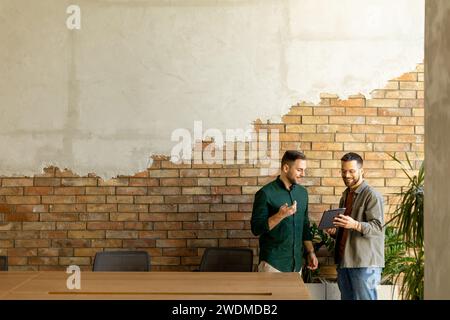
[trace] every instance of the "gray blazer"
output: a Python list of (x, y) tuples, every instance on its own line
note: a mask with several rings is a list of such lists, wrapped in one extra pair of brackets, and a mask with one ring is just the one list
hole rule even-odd
[[(351, 217), (361, 223), (362, 234), (355, 230), (349, 230), (344, 255), (339, 266), (341, 268), (384, 267), (384, 222), (383, 199), (380, 193), (363, 181), (361, 185), (355, 190), (355, 197), (352, 208)], [(343, 193), (338, 206), (344, 207), (346, 198), (348, 191), (348, 187)]]

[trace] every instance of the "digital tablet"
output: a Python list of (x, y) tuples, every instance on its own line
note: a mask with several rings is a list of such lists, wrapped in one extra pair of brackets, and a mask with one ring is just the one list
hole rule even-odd
[(334, 209), (325, 211), (322, 216), (321, 220), (319, 224), (318, 229), (322, 229), (335, 228), (334, 224), (333, 223), (334, 218), (340, 214), (344, 214), (345, 210), (345, 208), (337, 208), (339, 209)]

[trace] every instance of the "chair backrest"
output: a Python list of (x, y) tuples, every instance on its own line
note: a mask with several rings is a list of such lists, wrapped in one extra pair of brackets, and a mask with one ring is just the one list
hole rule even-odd
[(102, 271), (131, 272), (143, 272), (150, 271), (150, 257), (146, 251), (107, 251), (105, 252), (100, 252), (96, 253), (93, 267), (93, 271)]
[(0, 271), (8, 271), (8, 260), (7, 256), (0, 256)]
[(206, 272), (251, 272), (253, 268), (253, 250), (246, 248), (207, 248), (204, 252), (201, 262), (200, 266), (199, 271)]

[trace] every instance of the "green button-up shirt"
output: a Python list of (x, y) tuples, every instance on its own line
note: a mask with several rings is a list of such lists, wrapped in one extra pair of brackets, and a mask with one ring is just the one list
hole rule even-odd
[[(283, 272), (299, 272), (302, 266), (303, 246), (303, 241), (312, 239), (308, 215), (308, 194), (305, 187), (296, 185), (290, 192), (278, 176), (278, 178), (260, 189), (255, 195), (251, 221), (251, 228), (254, 235), (260, 236), (259, 241), (260, 250), (259, 259), (267, 262), (275, 268)], [(291, 206), (297, 200), (297, 211), (295, 214), (285, 218), (271, 230), (269, 230), (268, 219), (279, 211), (279, 208), (286, 203)]]

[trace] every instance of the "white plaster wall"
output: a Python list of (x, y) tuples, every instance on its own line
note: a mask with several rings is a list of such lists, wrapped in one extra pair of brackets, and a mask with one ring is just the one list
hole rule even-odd
[(302, 100), (317, 102), (321, 92), (337, 93), (343, 97), (360, 92), (367, 94), (373, 89), (383, 87), (386, 81), (414, 68), (423, 58), (424, 0), (259, 0), (185, 0), (181, 1), (145, 0), (76, 0), (81, 9), (82, 29), (70, 32), (65, 25), (66, 7), (73, 2), (58, 0), (0, 0), (0, 149), (0, 175), (33, 174), (50, 164), (82, 174), (93, 172), (107, 178), (120, 174), (130, 174), (145, 169), (152, 153), (169, 153), (175, 142), (170, 141), (171, 132), (178, 127), (192, 130), (194, 120), (202, 120), (204, 129), (217, 128), (225, 133), (225, 129), (246, 128), (256, 119), (277, 121), (294, 104)]

